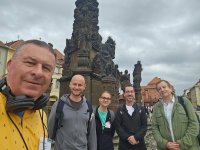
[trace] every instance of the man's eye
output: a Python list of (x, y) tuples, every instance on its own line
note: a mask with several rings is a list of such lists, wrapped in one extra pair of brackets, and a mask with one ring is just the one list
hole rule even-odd
[(28, 61), (24, 63), (31, 65), (34, 65), (34, 62)]
[(45, 70), (49, 72), (51, 72), (51, 69), (48, 67), (43, 67), (44, 69)]

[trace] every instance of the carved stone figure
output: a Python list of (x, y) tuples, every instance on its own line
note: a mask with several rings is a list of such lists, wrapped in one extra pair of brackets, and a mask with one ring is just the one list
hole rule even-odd
[(141, 79), (142, 66), (140, 61), (138, 61), (136, 65), (135, 63), (135, 67), (133, 73), (133, 81), (135, 90), (135, 94), (136, 100), (137, 102), (141, 102), (142, 98), (141, 93), (141, 89), (140, 85), (142, 78)]
[(120, 80), (120, 73), (118, 67), (118, 65), (116, 63), (114, 70), (114, 74), (113, 74), (116, 79), (119, 80)]
[[(93, 68), (94, 71), (97, 72), (101, 73), (102, 76), (111, 76), (115, 77), (116, 72), (115, 65), (113, 61), (113, 60), (115, 57), (115, 41), (110, 37), (109, 36), (107, 40), (104, 45), (103, 43), (101, 46), (101, 49), (98, 54), (93, 60), (93, 65), (92, 65), (93, 67), (96, 63), (98, 67), (99, 65), (98, 69)], [(97, 70), (100, 69), (102, 70)]]
[(99, 15), (98, 2), (95, 0), (77, 0), (76, 3), (75, 2), (77, 8), (75, 9), (74, 14), (74, 18), (75, 18), (73, 26), (73, 32), (72, 37), (74, 41), (76, 50), (86, 50), (88, 51), (92, 49), (98, 52), (99, 51), (100, 51), (101, 38), (101, 37), (98, 32), (99, 29), (98, 24), (98, 13)]
[(98, 52), (101, 50), (101, 45), (102, 37), (98, 34), (94, 34), (96, 33), (92, 34), (91, 39), (92, 49)]
[(116, 44), (114, 40), (109, 36), (106, 42), (105, 41), (106, 48), (108, 51), (112, 59), (116, 58), (115, 57), (115, 46)]
[(113, 60), (115, 57), (115, 49), (116, 43), (110, 36), (105, 43), (102, 43), (102, 38), (98, 31), (99, 31), (98, 21), (99, 11), (98, 7), (99, 3), (95, 0), (76, 0), (75, 3), (76, 7), (74, 11), (74, 17), (73, 30), (72, 35), (70, 39), (66, 39), (66, 46), (64, 51), (65, 55), (65, 62), (63, 66), (63, 77), (59, 80), (61, 81), (60, 96), (69, 91), (68, 90), (69, 80), (73, 74), (78, 73), (82, 74), (86, 77), (87, 87), (85, 92), (85, 96), (92, 100), (96, 99), (97, 95), (103, 90), (108, 90), (112, 91), (113, 98), (117, 101), (119, 85), (120, 74), (118, 68), (115, 64)]
[(120, 80), (121, 82), (128, 81), (130, 82), (130, 74), (129, 74), (127, 69), (126, 71), (125, 69), (124, 74), (122, 74)]
[(122, 73), (120, 79), (121, 86), (121, 90), (124, 90), (124, 88), (126, 84), (130, 84), (130, 73), (129, 75), (128, 70), (125, 70), (123, 75)]
[(140, 60), (139, 62), (138, 60), (137, 64), (133, 65), (135, 66), (133, 73), (133, 79), (134, 87), (135, 89), (140, 88), (140, 84), (142, 79), (141, 76), (142, 68)]
[(66, 40), (66, 46), (64, 50), (65, 56), (64, 63), (67, 65), (69, 65), (70, 59), (70, 54), (73, 52), (74, 48), (72, 41), (73, 40), (67, 39)]
[(102, 74), (103, 67), (101, 62), (102, 60), (100, 53), (96, 53), (98, 54), (94, 57), (92, 65), (92, 69), (94, 73), (98, 74)]

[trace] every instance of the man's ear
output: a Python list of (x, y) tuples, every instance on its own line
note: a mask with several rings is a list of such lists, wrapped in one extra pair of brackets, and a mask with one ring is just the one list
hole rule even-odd
[(85, 83), (84, 86), (84, 91), (85, 91), (87, 87)]
[(9, 73), (10, 67), (11, 69), (12, 60), (10, 59), (7, 63), (7, 70)]

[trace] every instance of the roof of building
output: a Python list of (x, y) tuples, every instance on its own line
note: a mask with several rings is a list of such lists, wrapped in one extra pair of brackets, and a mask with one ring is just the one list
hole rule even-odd
[[(20, 45), (24, 43), (24, 40), (20, 39), (22, 40), (18, 40), (10, 42), (4, 44), (4, 43), (0, 41), (0, 45), (3, 44), (3, 47), (5, 45), (14, 49), (15, 49), (20, 46)], [(56, 55), (57, 63), (62, 64), (64, 63), (64, 56), (58, 49), (54, 49), (56, 53)]]
[(161, 79), (159, 77), (155, 77), (146, 85), (154, 85), (158, 83)]
[(1, 40), (0, 42), (0, 46), (4, 46), (5, 45)]
[(20, 46), (20, 45), (24, 43), (24, 40), (20, 39), (22, 40), (18, 40), (7, 43), (5, 43), (5, 45), (14, 49), (15, 49)]
[(54, 50), (56, 51), (56, 55), (57, 63), (62, 64), (64, 63), (64, 56), (59, 50), (55, 49)]

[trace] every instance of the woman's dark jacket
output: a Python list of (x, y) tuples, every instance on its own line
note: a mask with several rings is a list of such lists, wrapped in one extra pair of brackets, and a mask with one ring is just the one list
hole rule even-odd
[(107, 118), (106, 117), (106, 122), (110, 122), (111, 125), (110, 128), (106, 128), (105, 126), (103, 130), (102, 128), (102, 124), (100, 120), (100, 118), (98, 112), (98, 108), (97, 106), (95, 113), (96, 126), (97, 142), (97, 150), (114, 150), (113, 141), (112, 142), (113, 138), (114, 135), (115, 131), (115, 130), (113, 122), (114, 118), (114, 114), (113, 111), (108, 109)]

